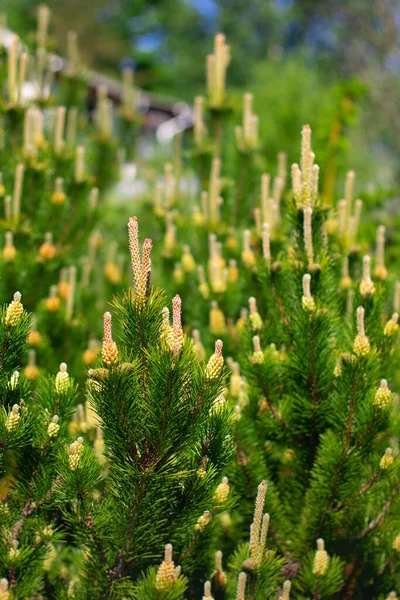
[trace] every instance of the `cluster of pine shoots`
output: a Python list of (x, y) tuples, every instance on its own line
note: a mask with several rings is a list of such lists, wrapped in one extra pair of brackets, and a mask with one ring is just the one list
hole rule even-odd
[[(112, 171), (113, 153), (118, 144), (111, 135), (111, 107), (104, 89), (99, 93), (91, 175), (86, 171), (83, 146), (75, 146), (73, 107), (56, 109), (53, 142), (46, 138), (42, 111), (45, 95), (26, 105), (21, 94), (26, 58), (15, 38), (5, 57), (8, 76), (3, 101), (4, 220), (0, 222), (5, 241), (1, 266), (7, 276), (6, 303), (0, 312), (0, 467), (3, 473), (0, 506), (0, 599), (268, 600), (395, 599), (400, 585), (400, 464), (397, 437), (399, 422), (396, 382), (400, 290), (385, 265), (385, 228), (378, 226), (374, 265), (359, 234), (362, 201), (354, 199), (354, 172), (348, 173), (344, 199), (333, 209), (319, 194), (319, 169), (312, 151), (310, 126), (303, 126), (300, 162), (292, 166), (289, 190), (285, 154), (280, 153), (275, 180), (266, 172), (251, 93), (244, 96), (242, 125), (235, 125), (235, 109), (225, 89), (230, 49), (221, 33), (207, 61), (207, 98), (196, 97), (192, 151), (186, 168), (196, 171), (200, 188), (193, 197), (180, 182), (184, 167), (180, 158), (167, 166), (148, 202), (143, 198), (144, 225), (151, 234), (140, 247), (138, 218), (128, 219), (128, 238), (131, 269), (129, 287), (112, 297), (102, 297), (88, 275), (97, 268), (93, 255), (83, 263), (81, 280), (70, 262), (79, 254), (83, 226), (96, 213), (99, 171)], [(27, 341), (39, 340), (45, 323), (53, 333), (59, 321), (32, 318), (31, 310), (42, 298), (42, 279), (53, 280), (60, 267), (64, 279), (52, 285), (44, 308), (53, 314), (66, 304), (62, 319), (72, 331), (100, 303), (103, 314), (103, 342), (90, 348), (89, 369), (78, 374), (86, 383), (74, 383), (66, 353), (74, 354), (79, 342), (62, 327), (49, 345), (60, 366), (39, 377), (31, 349), (29, 363), (23, 370)], [(48, 10), (41, 6), (35, 62), (42, 95), (50, 88), (44, 75)], [(70, 58), (65, 93), (69, 103), (77, 100), (82, 82), (75, 37), (70, 35)], [(131, 79), (127, 77), (127, 106), (121, 117), (133, 121)], [(51, 223), (56, 227), (58, 243), (49, 234), (40, 246), (40, 228)], [(175, 288), (171, 301), (163, 288)], [(63, 136), (65, 114), (68, 118), (66, 141)], [(14, 180), (13, 196), (5, 193)]]

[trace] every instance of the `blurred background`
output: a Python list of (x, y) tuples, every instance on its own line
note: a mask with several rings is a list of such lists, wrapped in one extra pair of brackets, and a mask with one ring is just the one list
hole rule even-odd
[[(400, 181), (400, 121), (398, 117), (400, 54), (400, 6), (398, 0), (219, 0), (48, 0), (52, 11), (51, 32), (55, 51), (65, 55), (68, 29), (78, 32), (81, 57), (87, 66), (101, 73), (116, 77), (124, 66), (134, 66), (136, 85), (147, 90), (191, 102), (194, 95), (204, 91), (205, 56), (211, 51), (213, 34), (224, 31), (231, 47), (232, 59), (228, 72), (228, 80), (232, 95), (240, 104), (242, 93), (250, 89), (255, 95), (255, 111), (260, 117), (261, 133), (267, 155), (275, 157), (278, 151), (286, 150), (290, 161), (297, 160), (299, 132), (303, 123), (309, 122), (314, 132), (314, 146), (319, 164), (331, 166), (336, 176), (353, 167), (364, 190), (386, 194)], [(7, 26), (28, 41), (34, 41), (38, 0), (2, 0), (1, 10), (7, 13)], [(333, 186), (328, 170), (325, 174), (324, 186)]]

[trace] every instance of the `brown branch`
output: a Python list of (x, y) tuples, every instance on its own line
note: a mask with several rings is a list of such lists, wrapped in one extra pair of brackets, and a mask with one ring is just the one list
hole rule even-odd
[(381, 511), (361, 532), (357, 537), (358, 540), (362, 539), (369, 533), (377, 526), (378, 526), (390, 509), (392, 502), (397, 495), (400, 488), (400, 483), (399, 482), (395, 488), (392, 491), (388, 499), (383, 507)]
[(52, 485), (43, 497), (37, 502), (27, 501), (22, 511), (20, 519), (16, 522), (12, 530), (12, 540), (16, 540), (18, 536), (20, 530), (24, 523), (26, 519), (39, 509), (50, 497), (56, 489), (61, 482), (62, 479), (60, 475), (55, 479)]
[[(49, 498), (58, 486), (61, 481), (61, 476), (58, 476), (51, 487), (42, 498), (42, 499), (37, 502), (32, 502), (28, 500), (25, 505), (22, 511), (20, 519), (16, 522), (12, 530), (12, 541), (17, 541), (18, 534), (24, 523), (26, 519), (39, 509)], [(16, 575), (15, 570), (13, 565), (10, 570), (10, 588), (15, 590), (16, 584)]]
[(368, 436), (370, 434), (375, 423), (376, 418), (376, 414), (374, 414), (372, 420), (372, 421), (368, 427), (366, 432), (362, 435), (360, 437), (354, 446), (348, 448), (347, 453), (349, 455), (350, 455), (360, 448), (363, 442)]
[(357, 499), (359, 498), (370, 489), (375, 482), (380, 478), (381, 473), (377, 472), (371, 479), (369, 482), (363, 485), (358, 493), (353, 497), (337, 505), (336, 507), (332, 508), (332, 512), (336, 512), (344, 508), (349, 505), (352, 501)]
[(344, 442), (345, 448), (348, 448), (350, 444), (352, 432), (352, 427), (354, 419), (356, 409), (357, 399), (357, 388), (356, 383), (353, 377), (351, 395), (349, 402), (348, 415), (347, 413), (346, 426), (344, 436)]
[(277, 306), (283, 322), (288, 328), (289, 326), (289, 322), (285, 314), (282, 301), (280, 297), (278, 296), (275, 284), (271, 282), (271, 287), (273, 294), (274, 299)]
[(143, 487), (143, 481), (141, 480), (138, 485), (138, 490), (130, 513), (126, 530), (127, 532), (125, 542), (118, 554), (115, 565), (108, 570), (108, 574), (111, 582), (112, 582), (120, 578), (132, 564), (132, 559), (129, 559), (129, 552), (132, 541), (133, 533), (139, 517), (139, 508), (147, 490)]
[(386, 570), (388, 568), (389, 568), (393, 561), (394, 557), (394, 553), (392, 552), (389, 556), (388, 560), (386, 562), (379, 572), (378, 571), (378, 576), (382, 576)]
[(264, 386), (262, 381), (260, 381), (260, 386), (263, 394), (267, 402), (268, 406), (269, 409), (273, 416), (275, 420), (286, 428), (290, 430), (290, 428), (289, 424), (285, 421), (283, 421), (280, 413), (272, 401), (269, 393), (265, 386)]

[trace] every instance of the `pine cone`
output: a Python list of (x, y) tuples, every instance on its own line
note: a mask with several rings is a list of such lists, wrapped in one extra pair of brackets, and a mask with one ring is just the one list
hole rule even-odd
[(375, 267), (374, 274), (377, 279), (383, 280), (386, 279), (388, 273), (386, 267), (383, 265), (378, 265)]
[(157, 572), (155, 583), (155, 587), (157, 591), (163, 591), (168, 589), (174, 585), (176, 579), (175, 575), (175, 571), (174, 562), (172, 561), (167, 562), (163, 561), (160, 566)]
[(60, 205), (64, 204), (66, 198), (66, 194), (64, 192), (60, 191), (56, 191), (52, 194), (51, 199), (51, 203), (56, 205)]
[(264, 362), (264, 355), (262, 351), (261, 350), (253, 353), (252, 358), (253, 365), (254, 364), (263, 364)]
[(5, 262), (14, 262), (14, 261), (16, 257), (16, 248), (13, 246), (6, 246), (3, 248), (2, 255)]
[(19, 291), (14, 294), (13, 300), (8, 306), (6, 310), (5, 320), (5, 324), (11, 327), (15, 326), (22, 316), (24, 310), (23, 306), (21, 302), (21, 295)]
[(305, 310), (311, 313), (312, 312), (314, 312), (315, 308), (315, 303), (312, 297), (303, 296), (302, 299), (302, 305)]
[(263, 325), (261, 317), (259, 313), (258, 312), (254, 312), (249, 315), (250, 327), (253, 331), (257, 331), (261, 330)]
[(314, 563), (313, 572), (316, 575), (324, 575), (326, 572), (328, 568), (329, 564), (329, 559), (328, 555), (326, 551), (317, 551)]
[(56, 414), (52, 419), (52, 420), (48, 427), (47, 432), (50, 438), (53, 438), (57, 436), (59, 431), (60, 427), (58, 424), (59, 417)]
[(102, 346), (102, 357), (105, 364), (110, 367), (114, 366), (118, 363), (119, 355), (117, 345), (114, 341), (109, 342), (104, 342)]
[(398, 332), (397, 331), (399, 326), (397, 322), (391, 318), (386, 324), (384, 330), (384, 335), (389, 336), (391, 336)]
[(218, 378), (221, 372), (224, 362), (223, 356), (218, 356), (213, 354), (210, 358), (206, 368), (206, 379), (213, 380)]
[(357, 335), (354, 341), (353, 348), (355, 354), (360, 357), (366, 356), (370, 351), (370, 345), (368, 337), (364, 335)]
[(19, 422), (20, 420), (19, 407), (16, 403), (12, 408), (11, 412), (9, 414), (5, 424), (6, 429), (10, 432), (11, 432), (15, 431), (18, 427)]
[(364, 298), (369, 297), (373, 295), (375, 291), (375, 286), (372, 280), (362, 280), (360, 284), (360, 293)]
[(55, 386), (57, 394), (63, 394), (67, 392), (69, 387), (69, 376), (67, 372), (67, 367), (66, 363), (61, 363), (60, 370), (57, 374), (55, 382)]
[(398, 552), (400, 553), (400, 534), (398, 534), (394, 540), (393, 543), (392, 548)]
[(224, 503), (228, 497), (230, 489), (230, 487), (228, 483), (228, 480), (225, 476), (222, 481), (218, 486), (214, 494), (214, 499), (216, 503), (220, 505)]
[(61, 305), (61, 301), (59, 297), (55, 296), (51, 296), (46, 299), (46, 306), (47, 310), (51, 312), (55, 312), (59, 310)]
[(375, 405), (380, 408), (385, 408), (390, 401), (391, 397), (391, 391), (387, 386), (387, 385), (388, 384), (384, 385), (381, 384), (381, 385), (378, 389), (375, 394), (374, 401), (374, 405)]

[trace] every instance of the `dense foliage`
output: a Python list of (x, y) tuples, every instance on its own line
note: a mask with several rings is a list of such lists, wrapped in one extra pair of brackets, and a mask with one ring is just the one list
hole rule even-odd
[[(342, 201), (336, 201), (334, 181), (340, 144), (326, 147), (321, 178), (308, 125), (303, 125), (300, 160), (289, 168), (287, 155), (280, 151), (274, 165), (264, 151), (264, 140), (251, 93), (245, 93), (241, 112), (225, 86), (231, 50), (220, 33), (207, 60), (207, 96), (195, 98), (193, 133), (184, 151), (181, 136), (175, 139), (173, 160), (159, 174), (155, 165), (139, 163), (146, 189), (136, 202), (142, 228), (148, 235), (140, 249), (138, 218), (128, 218), (129, 278), (120, 265), (113, 221), (123, 217), (105, 204), (104, 192), (116, 176), (117, 146), (129, 143), (137, 123), (131, 74), (125, 75), (120, 113), (125, 135), (118, 142), (113, 133), (113, 107), (105, 87), (98, 90), (93, 125), (75, 126), (83, 98), (85, 77), (72, 36), (69, 70), (62, 74), (57, 92), (64, 103), (52, 108), (52, 86), (38, 85), (34, 99), (24, 100), (26, 52), (15, 36), (3, 58), (2, 139), (4, 219), (0, 221), (2, 240), (0, 292), (6, 303), (0, 314), (0, 529), (0, 600), (77, 598), (155, 600), (282, 600), (395, 599), (400, 583), (400, 463), (398, 455), (398, 328), (400, 289), (386, 255), (386, 229), (372, 215), (370, 197), (357, 198), (355, 172), (348, 172)], [(46, 55), (47, 11), (41, 8), (35, 58)], [(353, 109), (340, 101), (330, 123), (346, 129)], [(101, 344), (89, 338), (104, 320)], [(99, 251), (101, 236), (93, 227), (104, 228), (107, 241)], [(40, 61), (36, 61), (35, 83), (41, 80)], [(40, 373), (32, 349), (38, 350)], [(126, 256), (126, 231), (121, 246)]]

